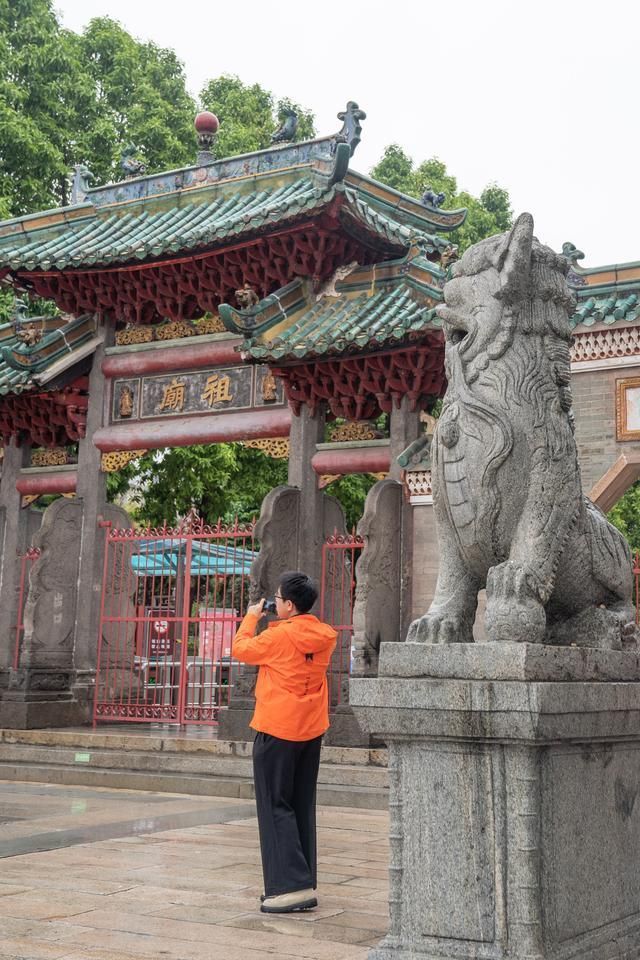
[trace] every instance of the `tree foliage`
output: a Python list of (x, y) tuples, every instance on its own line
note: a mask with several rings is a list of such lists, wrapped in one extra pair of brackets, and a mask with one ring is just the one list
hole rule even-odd
[(165, 521), (173, 523), (195, 506), (199, 515), (210, 523), (218, 519), (248, 521), (258, 516), (263, 498), (274, 487), (287, 481), (287, 461), (271, 459), (258, 450), (248, 448), (239, 443), (208, 444), (150, 452), (108, 478), (110, 499), (121, 503), (140, 524), (158, 525)]
[(633, 550), (640, 550), (640, 481), (636, 481), (626, 492), (607, 515), (609, 520), (623, 533)]
[(512, 212), (507, 191), (496, 184), (487, 185), (478, 199), (466, 191), (459, 191), (456, 178), (450, 174), (441, 160), (434, 158), (424, 161), (416, 166), (399, 145), (393, 144), (386, 148), (380, 161), (371, 171), (371, 177), (415, 198), (420, 198), (428, 187), (436, 193), (443, 192), (445, 196), (445, 207), (449, 209), (465, 207), (468, 211), (465, 223), (449, 235), (452, 242), (458, 245), (461, 253), (469, 246), (491, 235), (507, 230), (512, 224)]
[(311, 139), (315, 134), (313, 114), (288, 98), (275, 100), (272, 94), (257, 84), (246, 85), (237, 76), (225, 75), (208, 82), (200, 92), (201, 105), (216, 114), (221, 124), (216, 144), (216, 156), (227, 157), (268, 148), (271, 143), (271, 137), (286, 109), (293, 109), (298, 116), (297, 140)]
[(142, 146), (149, 171), (180, 166), (195, 158), (196, 142), (193, 121), (197, 106), (186, 90), (184, 70), (173, 51), (135, 40), (119, 24), (107, 17), (92, 20), (81, 35), (63, 29), (58, 23), (50, 0), (0, 0), (0, 124), (3, 146), (0, 168), (0, 201), (4, 212), (17, 216), (69, 202), (69, 174), (74, 163), (87, 163), (98, 183), (118, 178), (120, 149), (130, 141)]

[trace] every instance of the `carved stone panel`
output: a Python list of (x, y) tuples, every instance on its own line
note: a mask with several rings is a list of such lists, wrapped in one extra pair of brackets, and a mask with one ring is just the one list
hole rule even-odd
[(34, 539), (34, 545), (40, 548), (41, 554), (31, 570), (29, 590), (24, 612), (24, 639), (21, 665), (27, 668), (39, 667), (63, 671), (72, 669), (74, 632), (77, 601), (78, 566), (82, 529), (82, 503), (74, 500), (60, 499), (51, 504), (44, 513), (41, 527)]
[[(549, 824), (542, 857), (548, 894), (547, 907), (558, 944), (599, 930), (610, 923), (640, 914), (640, 886), (638, 882), (638, 864), (640, 860), (640, 801), (638, 797), (640, 778), (640, 749), (637, 742), (556, 748), (550, 751), (545, 763), (542, 795), (548, 804), (545, 819)], [(607, 876), (613, 865), (615, 870), (615, 882), (604, 884), (598, 879)]]
[(357, 585), (353, 619), (354, 639), (353, 676), (375, 674), (380, 643), (400, 640), (401, 608), (401, 532), (403, 492), (401, 484), (390, 478), (375, 483), (366, 498), (364, 514), (358, 526), (358, 533), (364, 538), (364, 546), (357, 565)]
[(401, 752), (406, 780), (415, 786), (402, 796), (402, 820), (421, 824), (421, 830), (414, 835), (414, 844), (404, 844), (402, 867), (403, 901), (411, 915), (406, 921), (425, 937), (489, 943), (495, 940), (495, 835), (491, 761), (490, 754), (477, 745), (436, 745), (415, 744)]

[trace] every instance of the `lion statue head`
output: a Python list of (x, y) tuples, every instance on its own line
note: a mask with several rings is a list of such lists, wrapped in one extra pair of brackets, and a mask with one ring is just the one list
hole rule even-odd
[(466, 383), (472, 383), (491, 362), (501, 357), (513, 343), (516, 334), (545, 337), (550, 335), (568, 344), (571, 336), (569, 317), (576, 305), (566, 280), (570, 265), (568, 260), (540, 243), (533, 235), (533, 217), (524, 213), (518, 217), (510, 232), (489, 238), (469, 248), (451, 270), (451, 278), (444, 287), (445, 303), (437, 308), (437, 314), (443, 322), (447, 354), (456, 353), (464, 367)]

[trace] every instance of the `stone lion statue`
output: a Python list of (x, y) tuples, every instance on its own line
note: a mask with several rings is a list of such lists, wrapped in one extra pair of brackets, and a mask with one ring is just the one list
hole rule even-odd
[(485, 240), (468, 249), (454, 267), (444, 289), (445, 303), (436, 309), (444, 327), (448, 388), (432, 444), (434, 504), (440, 549), (440, 568), (435, 597), (428, 612), (411, 625), (407, 640), (429, 642), (471, 642), (479, 589), (487, 586), (486, 627), (489, 640), (580, 644), (618, 649), (637, 642), (632, 597), (633, 578), (630, 551), (624, 538), (582, 493), (574, 434), (570, 380), (570, 315), (574, 304), (565, 279), (570, 263), (533, 237), (533, 218), (522, 213), (509, 233)]

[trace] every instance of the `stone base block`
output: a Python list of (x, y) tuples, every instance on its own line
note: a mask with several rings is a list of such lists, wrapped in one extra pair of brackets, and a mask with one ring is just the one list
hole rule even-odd
[[(522, 668), (530, 653), (521, 647), (519, 667), (506, 665), (514, 652), (494, 645), (473, 652), (475, 680), (441, 677), (457, 652), (454, 646), (422, 649), (438, 677), (418, 676), (417, 651), (383, 651), (385, 678), (352, 680), (351, 703), (363, 727), (389, 744), (391, 841), (390, 934), (369, 955), (372, 960), (532, 960), (618, 960), (640, 956), (640, 798), (640, 680), (573, 680), (578, 672), (593, 676), (593, 667), (551, 650), (547, 673), (537, 660), (538, 680), (494, 679)], [(394, 667), (408, 674), (407, 657), (413, 657), (412, 676), (392, 676)], [(611, 663), (598, 671), (606, 677), (621, 667)]]
[(57, 699), (27, 700), (15, 698), (9, 698), (9, 694), (5, 693), (3, 698), (0, 702), (0, 728), (11, 729), (34, 729), (50, 727), (81, 726), (90, 722), (90, 712), (86, 703), (71, 698), (65, 699)]
[(249, 725), (255, 708), (255, 703), (251, 700), (232, 703), (229, 708), (221, 711), (219, 716), (218, 731), (218, 736), (221, 740), (242, 741), (250, 741), (254, 739), (255, 733)]

